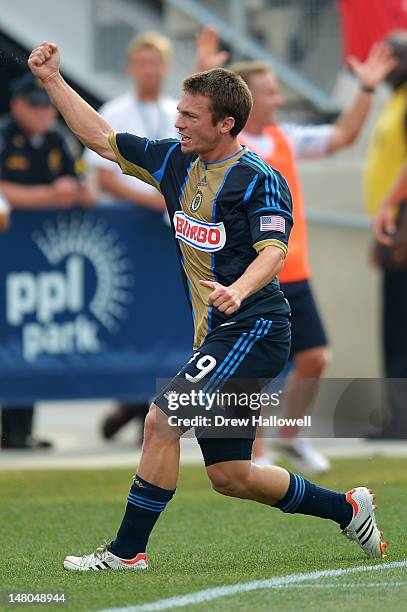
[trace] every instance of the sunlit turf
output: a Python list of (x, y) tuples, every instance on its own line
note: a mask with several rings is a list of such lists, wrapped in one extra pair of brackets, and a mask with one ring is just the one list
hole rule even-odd
[[(222, 497), (211, 490), (203, 466), (183, 466), (177, 493), (158, 523), (149, 543), (150, 570), (143, 572), (67, 572), (62, 569), (61, 560), (68, 554), (82, 554), (90, 552), (103, 542), (113, 538), (121, 519), (132, 474), (131, 470), (11, 471), (0, 473), (0, 525), (3, 559), (0, 569), (0, 592), (66, 592), (68, 600), (66, 610), (92, 610), (144, 603), (217, 586), (297, 573), (381, 563), (381, 560), (368, 560), (357, 546), (340, 536), (338, 526), (329, 521), (297, 515), (287, 515), (259, 504)], [(407, 600), (407, 582), (403, 585), (406, 568), (401, 571), (352, 574), (341, 581), (356, 584), (355, 588), (323, 588), (311, 587), (252, 591), (182, 610), (267, 610), (274, 609), (294, 610), (323, 608), (327, 610), (375, 610), (384, 605), (389, 609), (403, 609)], [(393, 458), (336, 460), (330, 474), (317, 480), (320, 485), (342, 491), (362, 484), (375, 488), (379, 505), (378, 522), (390, 544), (386, 561), (407, 559), (406, 523), (407, 513), (407, 459)], [(382, 588), (363, 587), (363, 584), (382, 581)], [(15, 605), (6, 607), (3, 599), (3, 609), (15, 609)], [(48, 610), (62, 606), (51, 605)], [(397, 589), (390, 585), (397, 581)]]

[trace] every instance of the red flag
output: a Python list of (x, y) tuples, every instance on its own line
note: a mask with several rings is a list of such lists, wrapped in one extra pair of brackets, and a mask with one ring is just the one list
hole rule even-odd
[(394, 30), (407, 30), (407, 0), (338, 0), (338, 8), (341, 24), (344, 47), (344, 59), (350, 55), (358, 57), (361, 61), (365, 60), (373, 44), (381, 39)]

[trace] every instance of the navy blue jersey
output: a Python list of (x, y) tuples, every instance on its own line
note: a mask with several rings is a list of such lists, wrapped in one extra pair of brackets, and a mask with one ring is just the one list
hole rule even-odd
[(274, 245), (286, 254), (289, 235), (292, 227), (292, 205), (290, 191), (283, 176), (246, 147), (229, 158), (214, 162), (204, 162), (196, 156), (182, 153), (179, 141), (172, 139), (152, 141), (125, 133), (118, 134), (111, 132), (110, 142), (123, 172), (155, 186), (164, 196), (178, 245), (183, 268), (186, 276), (193, 314), (195, 331), (194, 347), (200, 346), (207, 334), (220, 324), (255, 315), (287, 315), (289, 309), (276, 278), (266, 286), (243, 301), (239, 310), (230, 317), (208, 304), (209, 289), (200, 285), (199, 279), (215, 281), (227, 286), (238, 279), (265, 246)]

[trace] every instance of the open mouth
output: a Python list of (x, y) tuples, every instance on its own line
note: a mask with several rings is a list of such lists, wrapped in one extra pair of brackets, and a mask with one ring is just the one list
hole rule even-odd
[(191, 138), (183, 134), (180, 134), (180, 141), (182, 145), (188, 144), (191, 140)]

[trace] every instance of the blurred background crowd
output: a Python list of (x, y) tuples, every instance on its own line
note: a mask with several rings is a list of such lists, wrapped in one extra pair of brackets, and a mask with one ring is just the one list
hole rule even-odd
[[(3, 86), (0, 107), (0, 238), (1, 282), (0, 295), (1, 371), (1, 450), (57, 449), (59, 443), (35, 432), (34, 407), (38, 402), (106, 398), (114, 400), (108, 412), (99, 415), (94, 425), (102, 438), (110, 441), (127, 422), (144, 419), (153, 391), (143, 380), (173, 374), (183, 362), (178, 354), (163, 368), (162, 347), (164, 331), (154, 329), (157, 316), (172, 322), (168, 327), (185, 327), (179, 341), (187, 356), (190, 330), (176, 304), (185, 297), (163, 293), (159, 306), (138, 318), (151, 331), (152, 354), (123, 340), (133, 324), (126, 317), (123, 285), (110, 290), (117, 302), (109, 310), (113, 325), (98, 310), (91, 295), (113, 282), (91, 271), (89, 264), (98, 257), (71, 247), (60, 253), (48, 230), (48, 250), (37, 237), (49, 221), (74, 227), (71, 208), (84, 218), (89, 214), (138, 226), (139, 267), (160, 255), (150, 238), (152, 224), (171, 235), (162, 195), (134, 177), (123, 176), (118, 166), (82, 149), (58, 117), (44, 89), (30, 74), (25, 63), (30, 49), (45, 39), (61, 45), (64, 77), (119, 131), (129, 131), (151, 139), (176, 137), (174, 122), (181, 79), (195, 71), (230, 64), (248, 83), (254, 97), (255, 109), (241, 140), (288, 176), (298, 212), (295, 254), (281, 281), (288, 298), (295, 300), (302, 283), (312, 284), (311, 311), (319, 313), (313, 341), (299, 339), (292, 356), (287, 414), (301, 416), (315, 399), (319, 379), (388, 379), (386, 410), (375, 413), (370, 407), (377, 388), (373, 382), (360, 401), (370, 405), (360, 437), (404, 440), (407, 436), (407, 196), (407, 7), (405, 0), (179, 0), (39, 0), (32, 4), (17, 0), (3, 8), (0, 29), (0, 68)], [(282, 431), (274, 448), (309, 472), (327, 471), (330, 461), (298, 437), (299, 431)], [(85, 351), (78, 348), (81, 342), (91, 346), (91, 326), (96, 319), (104, 324), (104, 338), (88, 351), (99, 358), (90, 371)], [(135, 317), (149, 296), (149, 289), (134, 285), (131, 308)], [(31, 260), (31, 240), (48, 256), (45, 268)], [(70, 314), (84, 311), (89, 318), (80, 331), (70, 327)], [(147, 269), (152, 284), (161, 284), (159, 268)], [(267, 449), (259, 442), (257, 461), (267, 461)], [(392, 226), (391, 240), (378, 242), (376, 237)], [(111, 348), (119, 320), (121, 328), (120, 346)], [(298, 313), (299, 328), (307, 328), (306, 313)], [(76, 371), (89, 382), (76, 387)], [(142, 428), (134, 434), (134, 444), (142, 442)], [(76, 287), (88, 283), (84, 299)], [(168, 330), (168, 346), (177, 341)], [(109, 369), (115, 372), (114, 384), (109, 382)], [(79, 251), (88, 263), (80, 266)]]

